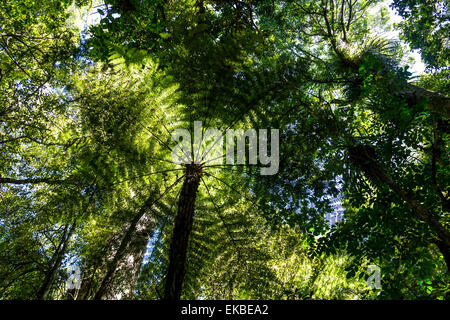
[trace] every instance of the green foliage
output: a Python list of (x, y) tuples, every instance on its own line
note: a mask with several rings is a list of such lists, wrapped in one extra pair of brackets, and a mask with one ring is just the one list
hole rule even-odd
[(449, 2), (445, 0), (428, 1), (412, 0), (394, 0), (392, 6), (404, 20), (400, 24), (400, 28), (412, 49), (419, 49), (423, 59), (430, 68), (448, 68), (450, 60), (450, 52), (448, 35), (450, 31), (448, 23), (448, 18)]
[[(448, 2), (393, 1), (401, 17), (402, 40), (420, 51), (430, 70), (413, 82), (401, 46), (369, 32), (388, 28), (387, 10), (371, 11), (379, 1), (210, 1), (112, 0), (94, 8), (84, 1), (15, 1), (1, 2), (0, 17), (0, 299), (163, 299), (178, 208), (183, 206), (180, 190), (186, 178), (186, 167), (171, 161), (174, 142), (170, 133), (177, 128), (192, 129), (194, 121), (203, 121), (204, 128), (280, 128), (280, 166), (277, 175), (261, 176), (257, 165), (203, 164), (187, 251), (182, 299), (447, 299), (449, 295), (449, 232), (448, 31), (444, 15)], [(366, 286), (368, 265), (380, 266), (382, 288), (372, 290)], [(81, 288), (67, 290), (67, 267), (73, 265), (81, 267)], [(100, 22), (82, 30), (74, 17), (90, 11), (100, 16)], [(346, 217), (332, 226), (327, 216), (343, 208)]]

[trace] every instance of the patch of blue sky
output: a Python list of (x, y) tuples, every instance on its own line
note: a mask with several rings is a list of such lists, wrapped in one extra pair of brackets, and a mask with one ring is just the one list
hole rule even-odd
[(407, 43), (406, 43), (400, 39), (400, 30), (394, 26), (400, 22), (404, 19), (398, 15), (395, 10), (391, 8), (392, 0), (385, 0), (380, 3), (369, 10), (369, 13), (375, 15), (380, 15), (382, 7), (386, 9), (389, 16), (389, 20), (387, 24), (380, 24), (381, 28), (374, 28), (370, 31), (372, 36), (381, 36), (389, 40), (399, 43), (404, 49), (406, 53), (402, 61), (402, 65), (408, 65), (413, 77), (419, 76), (425, 73), (426, 66), (425, 65), (421, 58), (419, 50), (411, 50)]

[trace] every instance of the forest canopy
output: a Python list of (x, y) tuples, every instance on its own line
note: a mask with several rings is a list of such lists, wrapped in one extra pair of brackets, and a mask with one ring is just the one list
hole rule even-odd
[(0, 299), (75, 300), (126, 299), (148, 300), (243, 299), (309, 300), (314, 299), (450, 299), (450, 127), (450, 4), (448, 0), (220, 0), (0, 0)]

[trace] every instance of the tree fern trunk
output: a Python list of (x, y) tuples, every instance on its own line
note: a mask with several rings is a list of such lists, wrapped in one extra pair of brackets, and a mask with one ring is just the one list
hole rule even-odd
[(192, 228), (196, 197), (202, 174), (201, 165), (191, 164), (186, 166), (186, 174), (178, 202), (178, 209), (173, 232), (171, 240), (169, 256), (169, 265), (165, 283), (164, 300), (180, 300), (185, 271), (185, 267), (189, 236)]

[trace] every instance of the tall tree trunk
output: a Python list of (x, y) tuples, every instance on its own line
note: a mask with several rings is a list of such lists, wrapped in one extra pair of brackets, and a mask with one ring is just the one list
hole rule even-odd
[[(105, 298), (117, 299), (117, 294), (124, 291), (123, 289), (124, 279), (128, 279), (125, 282), (130, 295), (132, 295), (142, 263), (147, 243), (153, 232), (158, 217), (152, 209), (155, 203), (161, 199), (174, 187), (178, 184), (182, 177), (177, 180), (162, 193), (158, 196), (152, 193), (132, 220), (117, 250), (115, 251), (113, 259), (107, 262), (106, 273), (101, 282), (100, 287), (94, 295), (94, 300), (99, 300)], [(132, 274), (131, 282), (129, 278)]]
[(113, 274), (109, 282), (107, 289), (104, 293), (103, 299), (132, 299), (134, 296), (138, 278), (142, 266), (148, 243), (153, 234), (158, 218), (155, 211), (152, 210), (143, 216), (139, 221), (124, 253), (121, 253), (122, 257), (117, 263)]
[(361, 145), (350, 147), (348, 147), (351, 162), (362, 170), (367, 177), (377, 184), (385, 184), (389, 187), (406, 202), (413, 212), (417, 214), (421, 220), (428, 224), (436, 233), (443, 244), (450, 247), (450, 232), (432, 216), (432, 213), (427, 210), (408, 193), (389, 177), (381, 166), (375, 161), (376, 157), (373, 149), (369, 146)]
[(59, 244), (54, 253), (52, 261), (54, 261), (52, 266), (48, 272), (47, 272), (43, 282), (37, 294), (37, 300), (43, 300), (47, 299), (48, 294), (50, 290), (52, 284), (55, 278), (57, 270), (60, 266), (65, 254), (69, 240), (76, 226), (75, 221), (71, 226), (69, 231), (69, 226), (67, 225), (63, 233), (62, 238)]
[(148, 213), (155, 202), (155, 196), (152, 194), (146, 201), (131, 221), (123, 238), (119, 246), (115, 252), (113, 259), (107, 262), (106, 273), (101, 282), (101, 284), (94, 297), (94, 300), (99, 300), (105, 297), (107, 294), (111, 296), (110, 287), (115, 273), (120, 265), (126, 265), (128, 262), (129, 268), (127, 269), (136, 269), (136, 260), (133, 255), (127, 255), (130, 244), (135, 237), (137, 228), (144, 233), (142, 242), (139, 248), (142, 249), (142, 243), (145, 249), (147, 242), (153, 231), (156, 219)]
[(185, 272), (185, 266), (187, 254), (188, 242), (192, 228), (196, 197), (202, 174), (202, 170), (201, 165), (193, 164), (186, 165), (186, 173), (184, 182), (179, 197), (177, 214), (171, 240), (169, 256), (169, 266), (165, 281), (164, 300), (180, 300), (182, 288)]

